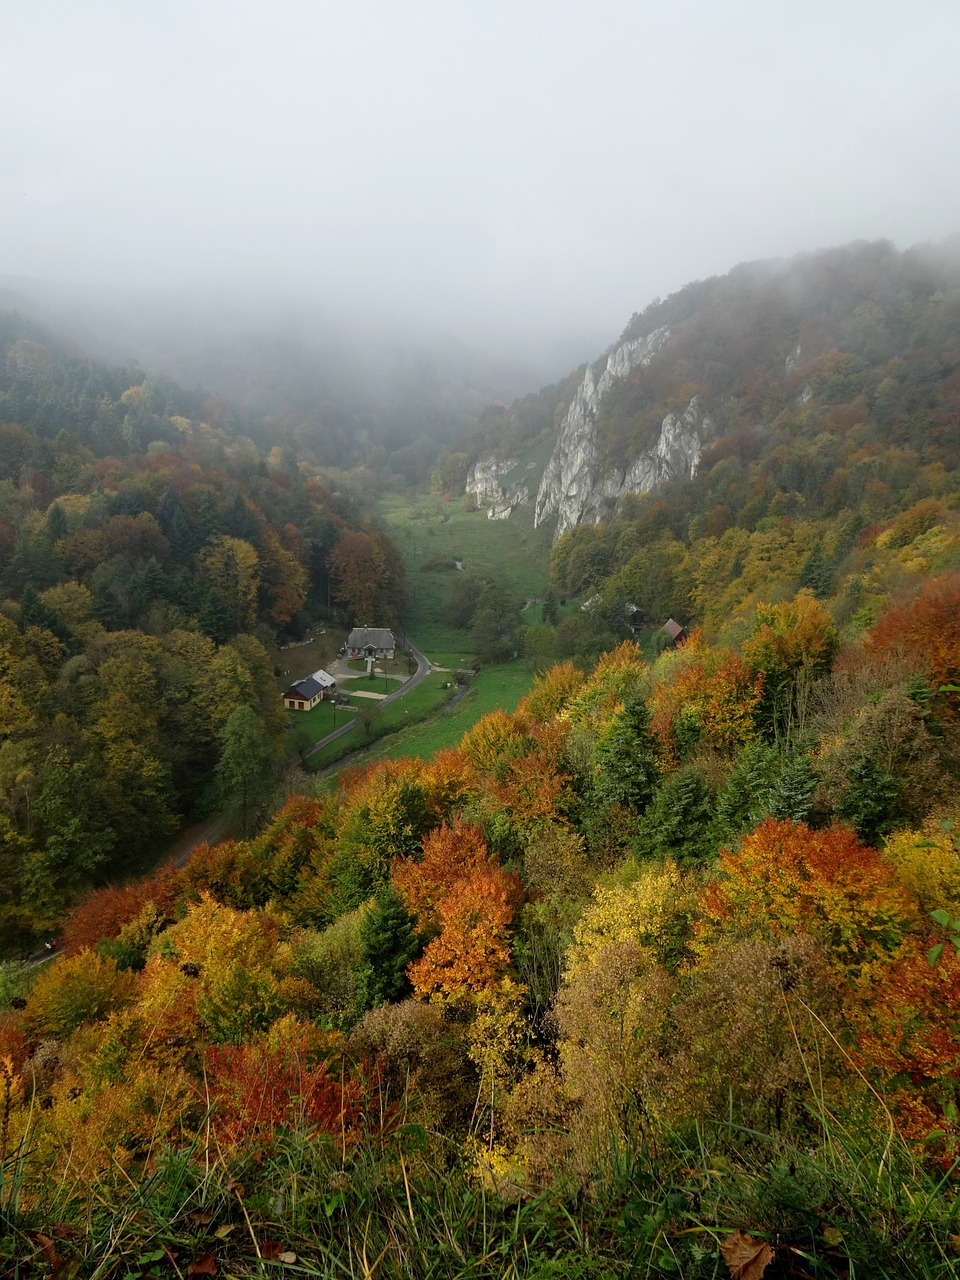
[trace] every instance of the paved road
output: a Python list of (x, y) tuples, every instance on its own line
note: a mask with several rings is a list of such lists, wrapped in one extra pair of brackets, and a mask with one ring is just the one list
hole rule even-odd
[[(383, 708), (399, 700), (419, 685), (431, 672), (433, 665), (407, 636), (406, 645), (417, 661), (417, 671), (394, 691), (378, 702), (378, 708)], [(304, 761), (324, 747), (356, 729), (356, 720), (352, 719), (303, 751), (302, 757)], [(293, 761), (286, 768), (296, 767), (298, 761)]]
[[(195, 849), (202, 843), (214, 844), (222, 830), (228, 815), (220, 814), (191, 831), (188, 839), (174, 849), (174, 861), (179, 868), (186, 865)], [(377, 706), (382, 707), (400, 699), (422, 682), (433, 669), (433, 665), (407, 637), (406, 645), (417, 661), (417, 671), (393, 692), (379, 701)], [(356, 728), (357, 721), (351, 718), (345, 724), (303, 751), (303, 761), (330, 743), (351, 732)], [(301, 761), (299, 756), (284, 766), (284, 772), (299, 767)]]

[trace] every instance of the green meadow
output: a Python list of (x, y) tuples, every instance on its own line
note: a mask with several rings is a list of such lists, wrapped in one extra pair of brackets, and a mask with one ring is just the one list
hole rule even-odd
[[(408, 577), (408, 603), (404, 618), (407, 630), (421, 649), (446, 665), (461, 666), (470, 655), (470, 633), (449, 624), (443, 613), (451, 589), (459, 572), (452, 563), (459, 560), (465, 572), (507, 588), (521, 599), (541, 600), (549, 583), (549, 563), (552, 527), (533, 528), (533, 497), (543, 468), (537, 465), (529, 472), (532, 500), (518, 508), (507, 521), (489, 520), (484, 509), (470, 510), (463, 496), (448, 500), (439, 494), (383, 495), (376, 510), (404, 555)], [(450, 567), (424, 570), (430, 561)]]

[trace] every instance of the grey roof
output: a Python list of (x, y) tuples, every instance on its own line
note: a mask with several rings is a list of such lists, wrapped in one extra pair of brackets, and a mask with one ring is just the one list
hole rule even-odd
[(683, 625), (678, 623), (671, 617), (663, 626), (662, 630), (666, 631), (671, 638), (675, 639), (687, 630)]
[(289, 697), (303, 698), (308, 701), (313, 699), (316, 695), (322, 691), (323, 686), (318, 683), (313, 677), (307, 677), (294, 683), (284, 696)]
[(390, 629), (365, 627), (355, 627), (348, 636), (347, 645), (351, 648), (363, 648), (369, 645), (381, 649), (390, 649), (395, 648), (396, 641), (393, 633)]
[(314, 672), (310, 678), (323, 688), (330, 688), (336, 684), (335, 679), (323, 669), (319, 669)]

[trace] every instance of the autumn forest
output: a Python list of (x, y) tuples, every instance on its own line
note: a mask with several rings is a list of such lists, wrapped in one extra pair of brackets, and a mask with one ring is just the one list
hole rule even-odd
[[(321, 435), (303, 450), (311, 408), (272, 417), (134, 366), (109, 367), (17, 312), (0, 316), (0, 1098), (0, 1275), (142, 1279), (171, 1276), (606, 1277), (950, 1277), (960, 1251), (960, 257), (862, 244), (695, 283), (631, 318), (622, 341), (668, 324), (675, 338), (605, 397), (596, 424), (604, 461), (626, 467), (695, 396), (715, 424), (695, 473), (610, 505), (607, 518), (552, 537), (522, 512), (494, 531), (463, 486), (477, 457), (544, 458), (580, 374), (509, 404), (490, 404), (417, 475), (402, 475), (378, 445), (348, 471), (324, 464)], [(435, 656), (423, 636), (453, 635), (476, 677), (511, 662), (527, 672), (520, 702), (477, 715), (455, 747), (352, 760), (332, 772), (293, 767), (277, 662), (283, 646), (359, 624), (395, 627)], [(500, 570), (474, 572), (447, 529), (500, 540)], [(172, 858), (175, 838), (192, 822), (233, 813), (226, 834)], [(395, 513), (426, 512), (407, 534)]]

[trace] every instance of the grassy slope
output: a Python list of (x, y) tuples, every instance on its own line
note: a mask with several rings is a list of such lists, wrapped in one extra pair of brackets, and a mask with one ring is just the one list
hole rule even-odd
[[(412, 637), (429, 656), (448, 665), (459, 665), (470, 655), (470, 634), (449, 625), (442, 612), (457, 570), (423, 571), (420, 567), (425, 560), (436, 557), (461, 560), (465, 571), (497, 583), (525, 598), (541, 599), (548, 585), (551, 528), (533, 528), (533, 501), (521, 506), (507, 521), (488, 520), (483, 510), (468, 512), (463, 497), (446, 501), (438, 494), (385, 495), (376, 510), (404, 555), (408, 574), (409, 602), (404, 621)], [(542, 468), (535, 466), (527, 473), (524, 466), (517, 471), (528, 476), (532, 491), (538, 483)]]
[(521, 697), (530, 689), (534, 678), (525, 661), (518, 659), (510, 663), (488, 669), (477, 674), (466, 697), (447, 714), (436, 716), (427, 722), (400, 731), (372, 747), (364, 761), (410, 757), (429, 759), (438, 751), (457, 745), (466, 731), (481, 717), (499, 708), (509, 712), (514, 710)]

